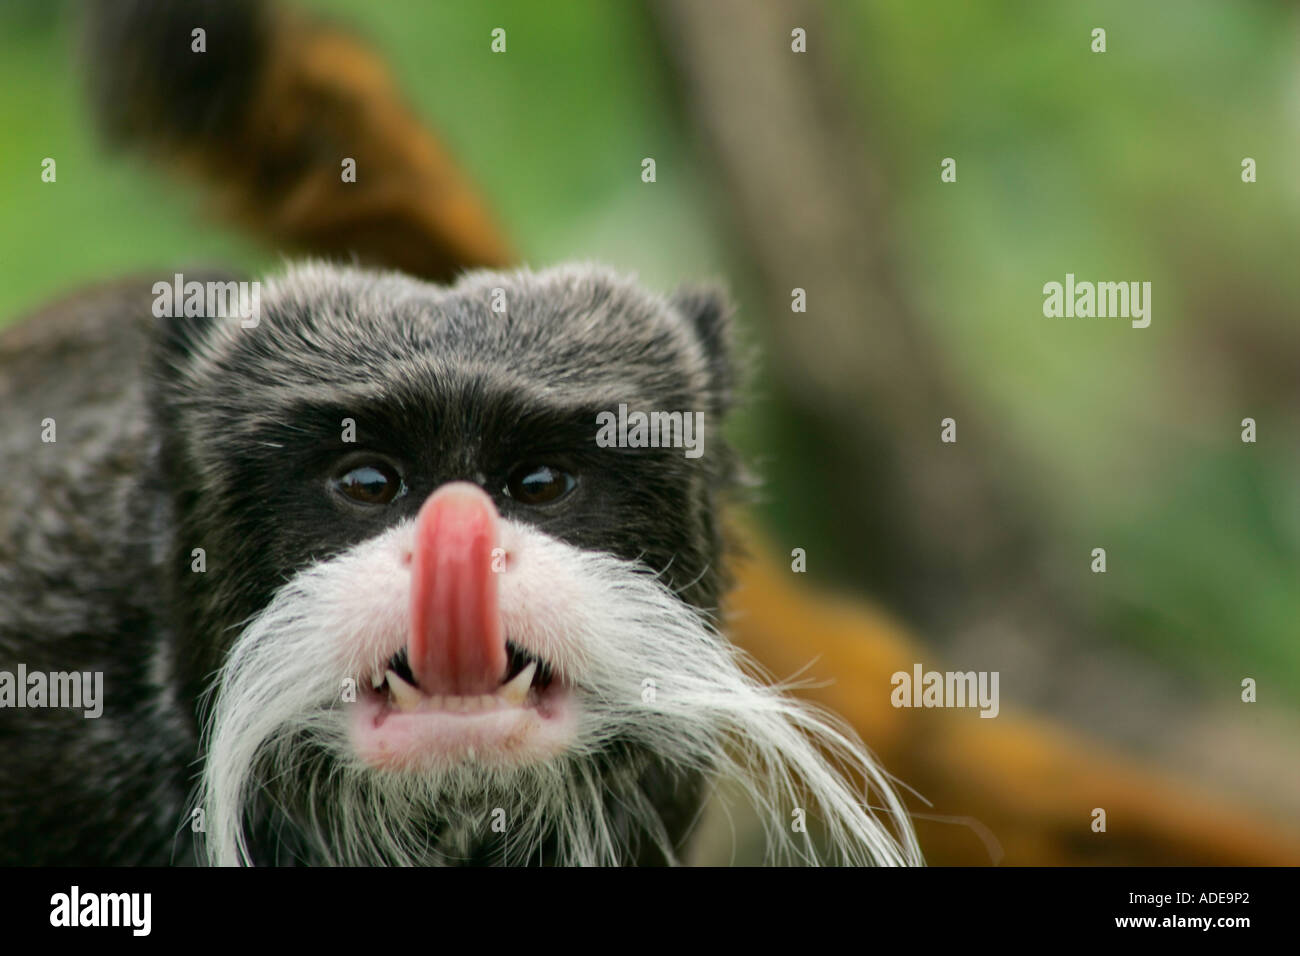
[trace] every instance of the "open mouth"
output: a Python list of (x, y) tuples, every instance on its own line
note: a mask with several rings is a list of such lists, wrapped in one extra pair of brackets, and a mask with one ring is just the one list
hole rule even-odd
[(429, 693), (417, 682), (405, 648), (390, 658), (383, 673), (371, 677), (353, 709), (350, 734), (358, 756), (378, 770), (424, 772), (473, 764), (506, 769), (547, 760), (565, 751), (574, 739), (577, 713), (573, 695), (551, 665), (507, 640), (507, 664), (505, 676), (491, 693), (473, 694)]
[(550, 663), (524, 648), (522, 640), (506, 640), (498, 598), (498, 571), (494, 569), (498, 518), (492, 500), (477, 486), (455, 481), (439, 489), (426, 502), (417, 516), (410, 568), (410, 625), (405, 642), (368, 681), (355, 709), (350, 731), (358, 754), (372, 766), (388, 769), (422, 769), (467, 763), (514, 766), (555, 756), (574, 738), (577, 708), (563, 678)]
[(383, 674), (376, 674), (371, 681), (373, 692), (386, 702), (388, 710), (405, 713), (436, 712), (463, 714), (539, 705), (556, 682), (552, 666), (512, 642), (506, 641), (508, 661), (506, 676), (494, 692), (474, 695), (430, 694), (422, 690), (410, 667), (407, 648), (403, 648), (391, 657)]

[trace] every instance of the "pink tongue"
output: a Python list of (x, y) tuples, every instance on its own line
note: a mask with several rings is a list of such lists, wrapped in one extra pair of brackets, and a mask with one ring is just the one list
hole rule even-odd
[(441, 486), (424, 504), (418, 516), (412, 562), (411, 621), (408, 655), (412, 672), (425, 694), (468, 696), (494, 693), (506, 675), (507, 660), (498, 607), (496, 574), (492, 570), (492, 551), (497, 545), (497, 514), (491, 499), (477, 486), (462, 481)]

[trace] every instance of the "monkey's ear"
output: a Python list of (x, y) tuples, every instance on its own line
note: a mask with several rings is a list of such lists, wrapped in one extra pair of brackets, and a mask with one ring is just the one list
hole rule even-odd
[(733, 308), (725, 291), (715, 286), (690, 286), (679, 289), (669, 297), (670, 304), (682, 315), (695, 333), (703, 348), (709, 366), (712, 388), (724, 410), (730, 405), (736, 377), (733, 352)]

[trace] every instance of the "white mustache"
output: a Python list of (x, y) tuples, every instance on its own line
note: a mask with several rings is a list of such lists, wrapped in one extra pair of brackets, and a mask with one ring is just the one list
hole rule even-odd
[[(637, 745), (683, 773), (704, 771), (744, 794), (765, 823), (768, 862), (782, 864), (904, 865), (922, 862), (907, 813), (865, 746), (842, 721), (759, 680), (754, 666), (644, 566), (567, 545), (526, 526), (503, 522), (517, 568), (500, 581), (503, 619), (529, 646), (542, 648), (573, 688), (579, 711), (576, 736), (568, 752), (547, 761), (507, 768), (469, 764), (421, 773), (380, 773), (352, 753), (340, 691), (343, 680), (372, 673), (406, 634), (409, 571), (401, 565), (411, 526), (397, 528), (298, 574), (240, 634), (215, 682), (205, 730), (207, 756), (198, 798), (207, 822), (202, 847), (213, 865), (251, 864), (247, 825), (270, 783), (287, 805), (298, 835), (320, 862), (346, 865), (451, 863), (504, 822), (502, 863), (527, 863), (548, 836), (561, 865), (615, 865), (626, 862), (633, 847), (606, 810), (613, 803), (630, 808), (666, 859), (676, 861), (676, 851), (633, 772), (600, 772), (595, 757), (616, 741)], [(448, 822), (438, 845), (430, 849), (429, 816)], [(811, 832), (796, 832), (790, 823), (797, 810), (805, 811)]]

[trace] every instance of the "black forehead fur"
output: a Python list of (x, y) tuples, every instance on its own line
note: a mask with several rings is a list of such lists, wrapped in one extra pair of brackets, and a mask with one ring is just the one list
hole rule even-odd
[[(663, 299), (604, 269), (571, 266), (540, 272), (472, 273), (448, 289), (394, 274), (308, 265), (264, 286), (260, 323), (247, 330), (236, 320), (161, 318), (153, 388), (163, 436), (163, 471), (177, 510), (176, 566), (187, 570), (192, 548), (205, 548), (207, 573), (181, 575), (177, 587), (190, 611), (192, 659), (181, 663), (189, 692), (200, 691), (241, 622), (264, 607), (275, 590), (297, 571), (414, 516), (428, 495), (447, 480), (467, 480), (483, 485), (506, 517), (524, 521), (575, 545), (643, 561), (693, 605), (712, 611), (722, 589), (720, 499), (733, 477), (733, 457), (721, 438), (721, 422), (733, 390), (727, 306), (717, 292), (691, 290)], [(704, 413), (703, 456), (687, 459), (680, 448), (597, 448), (596, 414), (622, 404), (632, 410)], [(349, 456), (379, 455), (399, 466), (409, 491), (388, 507), (361, 510), (329, 492), (328, 480)], [(522, 507), (503, 491), (512, 469), (537, 462), (560, 466), (579, 477), (575, 492), (552, 506)], [(343, 419), (355, 421), (355, 443), (343, 442)]]

